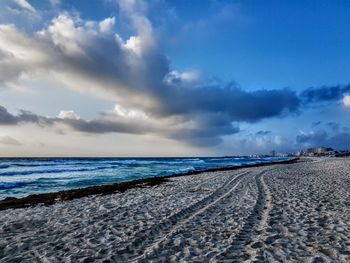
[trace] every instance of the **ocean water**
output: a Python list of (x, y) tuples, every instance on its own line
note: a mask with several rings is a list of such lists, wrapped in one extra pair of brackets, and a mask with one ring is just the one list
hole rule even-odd
[(288, 158), (271, 158), (221, 157), (209, 158), (209, 157), (204, 158), (72, 158), (68, 159), (58, 158), (32, 159), (28, 158), (4, 159), (0, 159), (0, 200), (9, 197), (22, 197), (31, 194), (35, 194), (87, 187), (89, 186), (107, 184), (119, 182), (131, 181), (137, 179), (177, 174), (192, 171), (231, 166), (243, 166), (249, 164), (266, 163), (274, 161), (281, 161)]

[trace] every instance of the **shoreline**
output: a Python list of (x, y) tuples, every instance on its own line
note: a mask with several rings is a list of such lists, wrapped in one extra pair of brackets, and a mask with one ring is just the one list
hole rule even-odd
[(254, 164), (241, 166), (230, 166), (218, 168), (212, 168), (195, 171), (190, 171), (185, 173), (155, 177), (134, 180), (126, 182), (112, 183), (114, 184), (99, 185), (82, 188), (46, 193), (30, 195), (20, 198), (12, 197), (8, 197), (0, 201), (0, 210), (14, 209), (32, 207), (40, 204), (45, 205), (51, 205), (58, 202), (71, 200), (94, 195), (105, 195), (112, 194), (116, 192), (124, 192), (127, 190), (134, 188), (141, 188), (147, 186), (154, 186), (162, 184), (169, 181), (170, 178), (174, 178), (184, 176), (194, 175), (209, 172), (216, 172), (234, 170), (240, 169), (273, 165), (280, 164), (288, 164), (293, 163), (299, 160), (299, 158), (292, 158), (292, 159), (267, 163)]

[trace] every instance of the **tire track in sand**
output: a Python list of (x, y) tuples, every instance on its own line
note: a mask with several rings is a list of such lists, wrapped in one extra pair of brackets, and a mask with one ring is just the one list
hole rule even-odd
[(267, 221), (269, 213), (271, 209), (271, 196), (263, 177), (266, 172), (271, 170), (265, 170), (255, 176), (255, 180), (257, 185), (258, 195), (256, 203), (251, 213), (248, 217), (242, 228), (238, 234), (234, 237), (232, 237), (232, 241), (231, 245), (223, 252), (216, 256), (214, 261), (221, 262), (243, 262), (247, 261), (251, 262), (254, 261), (257, 256), (256, 249), (260, 244), (261, 237), (267, 225)]
[(136, 234), (136, 239), (124, 249), (120, 250), (117, 252), (119, 260), (125, 262), (136, 262), (143, 259), (154, 251), (158, 249), (160, 243), (161, 243), (172, 235), (185, 224), (197, 215), (202, 213), (210, 207), (219, 202), (233, 191), (238, 185), (243, 177), (248, 174), (248, 170), (239, 174), (227, 180), (225, 184), (210, 195), (164, 220), (157, 225), (155, 225), (147, 230), (142, 231)]

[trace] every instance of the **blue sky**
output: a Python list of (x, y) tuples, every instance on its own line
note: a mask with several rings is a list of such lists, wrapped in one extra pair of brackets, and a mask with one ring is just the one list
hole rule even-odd
[(263, 87), (278, 88), (287, 86), (299, 89), (316, 85), (331, 85), (348, 81), (349, 61), (349, 31), (348, 27), (350, 20), (346, 10), (349, 10), (349, 2), (341, 2), (321, 1), (317, 4), (313, 1), (249, 1), (235, 2), (229, 1), (215, 8), (210, 8), (210, 4), (202, 6), (198, 0), (197, 5), (188, 8), (180, 7), (186, 22), (195, 20), (189, 14), (199, 12), (201, 20), (213, 16), (228, 6), (232, 6), (232, 16), (211, 26), (209, 33), (207, 33), (207, 27), (199, 28), (194, 28), (192, 33), (187, 36), (188, 42), (179, 47), (169, 47), (169, 52), (174, 59), (174, 63), (180, 67), (200, 67), (209, 74), (214, 74), (229, 80), (233, 78), (246, 88), (258, 88)]
[(74, 1), (5, 0), (0, 3), (0, 146), (3, 155), (55, 156), (159, 156), (216, 155), (265, 153), (273, 149), (283, 152), (314, 146), (328, 146), (340, 149), (350, 148), (349, 120), (350, 104), (349, 74), (350, 70), (350, 32), (349, 1), (140, 1), (136, 0)]

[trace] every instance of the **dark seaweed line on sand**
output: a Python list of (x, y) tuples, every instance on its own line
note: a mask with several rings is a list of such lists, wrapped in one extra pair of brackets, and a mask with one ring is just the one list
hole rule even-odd
[(168, 182), (170, 178), (183, 176), (194, 175), (206, 172), (211, 172), (235, 170), (244, 168), (257, 167), (279, 164), (286, 164), (295, 162), (300, 158), (293, 158), (295, 159), (266, 163), (255, 164), (240, 166), (233, 166), (218, 168), (213, 168), (195, 171), (190, 171), (185, 173), (158, 177), (139, 179), (127, 182), (116, 183), (104, 185), (100, 185), (83, 188), (55, 192), (31, 195), (21, 198), (8, 197), (0, 201), (0, 210), (4, 210), (14, 208), (22, 208), (34, 206), (39, 204), (50, 205), (60, 201), (72, 200), (92, 195), (106, 195), (118, 192), (125, 192), (126, 190), (138, 187), (155, 186)]

